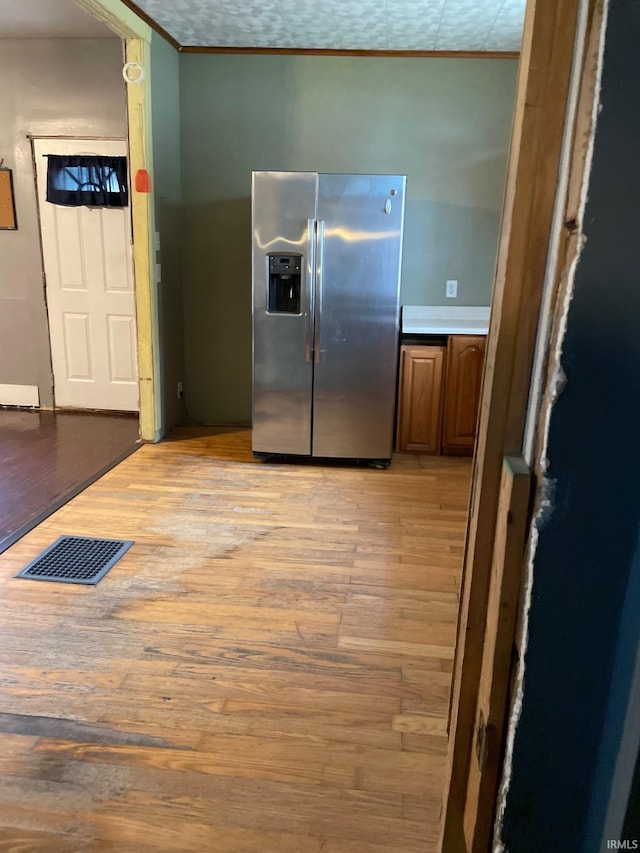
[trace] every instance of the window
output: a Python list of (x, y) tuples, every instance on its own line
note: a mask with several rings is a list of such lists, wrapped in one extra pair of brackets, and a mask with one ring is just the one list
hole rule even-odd
[(55, 204), (67, 206), (111, 207), (126, 207), (128, 203), (127, 163), (126, 157), (112, 156), (63, 156), (49, 154), (48, 159), (46, 200)]

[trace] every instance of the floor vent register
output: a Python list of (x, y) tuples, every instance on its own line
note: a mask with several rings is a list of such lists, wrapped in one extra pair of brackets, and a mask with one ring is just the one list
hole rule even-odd
[(135, 542), (131, 541), (75, 536), (61, 536), (14, 576), (17, 577), (38, 580), (91, 585), (96, 585)]

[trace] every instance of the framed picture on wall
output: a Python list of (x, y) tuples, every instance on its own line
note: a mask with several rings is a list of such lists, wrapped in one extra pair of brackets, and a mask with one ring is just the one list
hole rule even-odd
[(4, 166), (0, 165), (0, 230), (17, 230), (17, 225), (13, 185), (12, 171)]

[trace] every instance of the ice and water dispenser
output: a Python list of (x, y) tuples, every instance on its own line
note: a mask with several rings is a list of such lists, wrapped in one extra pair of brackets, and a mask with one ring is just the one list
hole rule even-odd
[(268, 279), (267, 312), (272, 313), (301, 314), (301, 286), (302, 254), (279, 254), (271, 253), (267, 255), (268, 267)]

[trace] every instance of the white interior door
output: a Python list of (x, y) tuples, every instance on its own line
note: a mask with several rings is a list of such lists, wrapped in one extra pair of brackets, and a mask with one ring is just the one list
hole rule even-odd
[(37, 139), (34, 143), (54, 382), (54, 398), (57, 407), (66, 407), (128, 411), (139, 411), (134, 284), (131, 249), (130, 208), (63, 207), (46, 201), (47, 171), (47, 154), (127, 156), (126, 141), (111, 140)]

